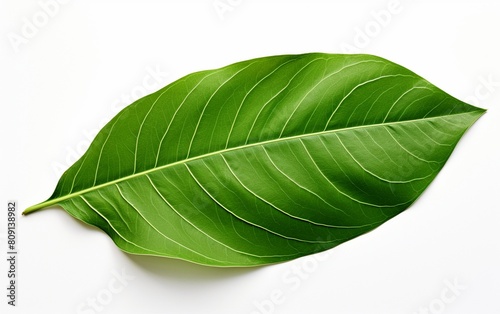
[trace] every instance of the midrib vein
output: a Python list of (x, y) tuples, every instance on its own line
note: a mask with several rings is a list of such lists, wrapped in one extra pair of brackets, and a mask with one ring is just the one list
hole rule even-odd
[(185, 159), (168, 164), (153, 168), (104, 183), (59, 197), (58, 198), (50, 199), (46, 201), (30, 207), (26, 209), (22, 214), (25, 215), (35, 211), (84, 194), (112, 185), (128, 180), (146, 175), (150, 173), (178, 165), (188, 163), (192, 161), (226, 153), (237, 150), (266, 145), (280, 142), (309, 137), (354, 130), (381, 126), (385, 126), (424, 121), (429, 121), (438, 119), (442, 119), (445, 117), (467, 115), (475, 113), (482, 113), (481, 109), (472, 111), (461, 113), (415, 119), (399, 121), (387, 122), (350, 127), (310, 133), (280, 138), (254, 143), (237, 146)]

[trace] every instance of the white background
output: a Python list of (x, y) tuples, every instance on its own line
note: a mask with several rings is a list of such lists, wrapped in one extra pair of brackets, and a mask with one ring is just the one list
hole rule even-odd
[[(0, 138), (1, 236), (0, 309), (4, 313), (101, 313), (416, 313), (500, 313), (500, 209), (498, 205), (500, 168), (499, 129), (500, 123), (500, 6), (498, 1), (325, 1), (252, 1), (236, 0), (174, 1), (88, 1), (67, 0), (45, 10), (41, 7), (50, 0), (30, 1), (0, 0)], [(6, 209), (8, 200), (18, 200), (19, 211), (50, 196), (62, 170), (70, 165), (87, 145), (87, 138), (131, 99), (151, 92), (191, 72), (218, 67), (250, 58), (278, 54), (304, 52), (361, 52), (379, 55), (411, 69), (455, 97), (489, 109), (464, 137), (438, 177), (411, 208), (374, 231), (324, 253), (276, 265), (251, 269), (217, 269), (169, 259), (132, 256), (122, 253), (103, 232), (80, 223), (58, 208), (48, 209), (26, 217), (19, 217), (18, 307), (6, 306)], [(125, 276), (117, 282), (117, 272)]]

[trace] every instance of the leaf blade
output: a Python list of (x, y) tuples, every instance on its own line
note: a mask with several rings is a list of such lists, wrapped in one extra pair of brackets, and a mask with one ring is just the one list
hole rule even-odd
[(306, 54), (263, 58), (245, 61), (215, 70), (193, 73), (140, 100), (123, 110), (101, 130), (86, 154), (63, 175), (52, 197), (34, 209), (58, 203), (72, 215), (107, 232), (121, 249), (131, 253), (167, 256), (215, 266), (248, 266), (278, 262), (324, 250), (371, 230), (402, 211), (415, 201), (441, 169), (462, 135), (485, 111), (458, 101), (407, 69), (378, 57), (362, 55)]

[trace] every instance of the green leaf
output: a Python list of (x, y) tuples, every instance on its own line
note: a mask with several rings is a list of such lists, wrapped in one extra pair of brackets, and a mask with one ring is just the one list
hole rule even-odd
[(63, 174), (52, 196), (47, 201), (26, 209), (25, 214), (56, 204), (78, 219), (106, 231), (120, 249), (130, 253), (171, 257), (214, 266), (252, 266), (288, 260), (328, 249), (371, 230), (409, 207), (437, 175), (463, 134), (485, 111), (457, 100), (407, 69), (381, 58), (368, 55), (313, 54), (273, 56), (240, 62), (219, 69), (192, 73), (126, 107), (101, 130), (86, 153)]

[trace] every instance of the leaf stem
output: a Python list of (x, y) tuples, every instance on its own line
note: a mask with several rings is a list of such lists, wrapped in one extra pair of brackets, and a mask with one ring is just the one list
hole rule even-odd
[(41, 209), (43, 209), (51, 205), (57, 204), (60, 200), (60, 198), (56, 199), (48, 200), (47, 201), (31, 206), (25, 209), (22, 213), (22, 215), (27, 215), (37, 211)]

